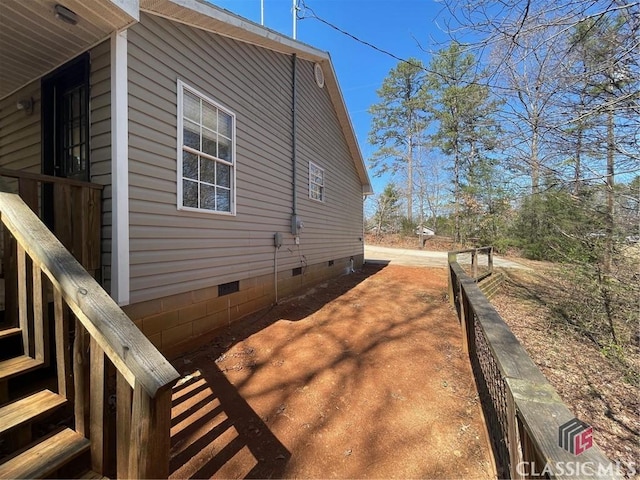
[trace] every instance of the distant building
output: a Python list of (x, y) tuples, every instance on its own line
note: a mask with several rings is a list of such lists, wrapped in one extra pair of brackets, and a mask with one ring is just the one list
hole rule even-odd
[[(425, 236), (433, 236), (435, 235), (435, 231), (431, 229), (426, 227), (422, 227), (422, 235)], [(416, 235), (420, 235), (420, 228), (419, 226), (416, 230)]]

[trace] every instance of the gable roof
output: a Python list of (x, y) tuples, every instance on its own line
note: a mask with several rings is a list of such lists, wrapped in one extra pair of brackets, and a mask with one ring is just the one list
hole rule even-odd
[(329, 53), (293, 39), (218, 7), (200, 0), (140, 0), (140, 7), (142, 11), (237, 40), (289, 55), (296, 54), (299, 58), (321, 64), (325, 74), (325, 87), (328, 91), (346, 140), (363, 188), (363, 194), (368, 195), (373, 193), (370, 180), (354, 131)]

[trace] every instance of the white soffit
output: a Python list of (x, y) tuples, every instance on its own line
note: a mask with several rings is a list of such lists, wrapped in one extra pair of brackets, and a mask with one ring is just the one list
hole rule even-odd
[[(1, 0), (0, 8), (0, 99), (29, 83), (37, 79), (108, 37), (113, 32), (125, 28), (138, 19), (139, 6), (136, 0)], [(56, 17), (55, 10), (56, 3), (74, 12), (78, 22), (73, 25)]]

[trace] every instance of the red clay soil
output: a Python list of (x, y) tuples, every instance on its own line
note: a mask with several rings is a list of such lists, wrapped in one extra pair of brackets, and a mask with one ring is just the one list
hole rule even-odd
[(363, 271), (329, 282), (236, 324), (209, 345), (173, 361), (183, 376), (174, 389), (172, 415), (171, 478), (495, 478), (477, 395), (467, 358), (462, 354), (459, 325), (446, 300), (446, 270), (393, 266), (367, 266)]

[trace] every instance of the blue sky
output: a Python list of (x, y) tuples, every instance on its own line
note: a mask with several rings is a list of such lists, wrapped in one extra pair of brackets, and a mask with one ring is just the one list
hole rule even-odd
[[(417, 57), (427, 64), (430, 59), (429, 51), (437, 50), (448, 39), (442, 28), (442, 4), (434, 0), (303, 0), (316, 15), (363, 40), (373, 44), (402, 58)], [(315, 19), (309, 18), (297, 21), (297, 39), (320, 49), (330, 52), (338, 79), (366, 162), (374, 149), (367, 143), (367, 136), (371, 125), (368, 107), (379, 100), (375, 92), (389, 72), (398, 62), (394, 59), (354, 40), (336, 31)], [(288, 36), (292, 36), (292, 0), (264, 0), (265, 26)], [(210, 2), (260, 24), (260, 0), (209, 0)], [(381, 192), (388, 179), (375, 178), (370, 171), (375, 192)]]

